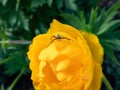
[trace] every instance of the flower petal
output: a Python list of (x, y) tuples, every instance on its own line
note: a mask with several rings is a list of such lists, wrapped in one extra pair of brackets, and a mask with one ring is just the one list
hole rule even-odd
[[(75, 87), (82, 88), (88, 88), (92, 80), (93, 74), (93, 63), (91, 54), (89, 48), (87, 44), (84, 40), (73, 41), (69, 42), (68, 40), (62, 40), (61, 38), (61, 41), (57, 41), (57, 40), (53, 43), (52, 43), (40, 53), (39, 58), (40, 61), (45, 61), (49, 63), (52, 70), (55, 76), (57, 77), (58, 81), (61, 81), (63, 83), (64, 81), (73, 82), (70, 84), (69, 82), (68, 85), (71, 86), (67, 88), (74, 88), (75, 90)], [(74, 81), (74, 79), (73, 75), (76, 74), (77, 74), (78, 71), (79, 73)], [(73, 81), (71, 79), (72, 77)], [(69, 36), (68, 38), (70, 38)], [(51, 52), (52, 50), (52, 54)], [(77, 79), (77, 83), (76, 81)], [(65, 84), (61, 84), (63, 85)]]
[(74, 38), (77, 39), (75, 38), (80, 37), (81, 39), (82, 36), (78, 30), (73, 27), (69, 25), (60, 23), (60, 22), (55, 19), (54, 19), (52, 23), (51, 22), (50, 27), (47, 33), (49, 34), (49, 33), (62, 32), (66, 33), (70, 35)]
[(30, 69), (32, 70), (32, 74), (31, 79), (33, 80), (33, 84), (36, 90), (100, 90), (102, 74), (102, 68), (101, 66), (103, 58), (103, 50), (96, 36), (92, 34), (80, 31), (80, 32), (71, 26), (64, 24), (61, 23), (54, 19), (52, 24), (51, 24), (50, 28), (46, 34), (42, 34), (37, 36), (33, 39), (33, 43), (31, 44), (29, 48), (28, 57), (30, 60)]
[(94, 68), (93, 79), (90, 85), (88, 90), (100, 90), (102, 77), (102, 69), (101, 64), (94, 60), (94, 63), (95, 67)]
[(91, 51), (92, 55), (94, 59), (95, 60), (99, 62), (101, 65), (103, 61), (103, 56), (104, 52), (102, 46), (101, 46), (99, 41), (97, 37), (97, 36), (94, 35), (94, 34), (86, 32), (80, 31), (84, 37), (88, 44)]
[(47, 34), (49, 35), (43, 34), (37, 36), (33, 39), (33, 43), (29, 46), (29, 51), (27, 53), (28, 57), (30, 61), (30, 69), (32, 70), (32, 74), (31, 79), (35, 81), (36, 81), (40, 82), (38, 81), (39, 79), (39, 66), (40, 62), (38, 58), (39, 54), (43, 48), (44, 49), (47, 45), (48, 47), (48, 44), (50, 40), (51, 35)]

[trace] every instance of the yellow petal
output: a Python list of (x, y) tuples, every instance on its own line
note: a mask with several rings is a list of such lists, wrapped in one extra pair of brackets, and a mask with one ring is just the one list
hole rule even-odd
[(31, 79), (35, 81), (38, 81), (39, 79), (39, 66), (40, 62), (38, 57), (40, 52), (41, 52), (41, 50), (45, 48), (47, 45), (48, 47), (48, 44), (50, 40), (51, 35), (47, 34), (49, 35), (44, 34), (40, 34), (42, 35), (39, 35), (34, 38), (32, 43), (29, 47), (29, 51), (27, 52), (29, 60), (30, 60), (30, 69), (32, 70), (32, 74)]
[[(84, 40), (73, 41), (69, 41), (65, 39), (66, 40), (62, 39), (59, 41), (60, 40), (55, 40), (55, 42), (51, 43), (48, 47), (41, 51), (40, 55), (39, 56), (39, 60), (41, 61), (45, 61), (49, 63), (55, 76), (57, 77), (58, 81), (61, 81), (63, 86), (64, 86), (64, 81), (71, 82), (73, 83), (68, 83), (69, 87), (66, 88), (71, 88), (75, 89), (75, 87), (80, 88), (82, 88), (87, 89), (92, 80), (93, 72), (93, 63), (91, 54), (89, 48), (87, 44)], [(76, 79), (72, 76), (78, 72), (79, 72), (76, 78)], [(70, 81), (72, 77), (73, 81)], [(72, 38), (67, 36), (66, 36), (68, 38)], [(68, 89), (64, 89), (62, 90), (66, 90)], [(63, 35), (62, 32), (61, 34)], [(52, 50), (52, 54), (51, 52)], [(47, 70), (46, 68), (45, 70)], [(82, 84), (84, 85), (81, 85)]]
[(54, 73), (51, 68), (51, 66), (47, 63), (46, 65), (40, 73), (42, 72), (44, 75), (45, 76), (42, 81), (46, 83), (46, 84), (50, 86), (52, 83), (58, 83), (59, 82), (55, 75), (54, 74)]
[(39, 82), (34, 82), (33, 80), (34, 89), (37, 90), (50, 90), (47, 84), (41, 82), (37, 83)]
[(94, 63), (95, 67), (94, 68), (93, 79), (90, 85), (88, 90), (100, 90), (102, 78), (102, 69), (101, 64), (94, 60)]
[(100, 84), (102, 76), (102, 72), (101, 65), (103, 57), (103, 50), (96, 36), (92, 34), (80, 31), (80, 32), (71, 26), (64, 24), (61, 23), (56, 20), (53, 20), (53, 24), (52, 22), (50, 28), (46, 34), (43, 34), (39, 35), (33, 39), (33, 43), (31, 44), (29, 48), (29, 52), (27, 53), (30, 60), (30, 68), (32, 71), (32, 76), (31, 76), (35, 90), (100, 90), (100, 88), (101, 84)]
[(104, 52), (102, 47), (97, 37), (97, 36), (94, 35), (94, 34), (86, 32), (80, 31), (84, 37), (88, 44), (91, 51), (92, 55), (94, 59), (95, 60), (99, 62), (101, 65), (103, 61), (103, 56)]
[(62, 32), (69, 34), (71, 36), (76, 39), (78, 37), (80, 37), (81, 39), (82, 36), (78, 30), (71, 26), (66, 24), (63, 24), (58, 21), (54, 19), (52, 23), (51, 22), (50, 27), (47, 33), (49, 34), (49, 33)]
[[(40, 48), (40, 50), (48, 46), (49, 42), (50, 42), (51, 34), (46, 34), (48, 35), (45, 34), (41, 34), (39, 35), (34, 38), (33, 39), (32, 43), (29, 47), (29, 50), (31, 50), (33, 49), (38, 50), (34, 48)], [(28, 51), (28, 53), (29, 53), (29, 52)]]
[(88, 90), (100, 90), (102, 77), (102, 66), (101, 65), (103, 61), (103, 52), (104, 54), (103, 50), (102, 46), (101, 46), (99, 41), (97, 37), (98, 36), (96, 36), (93, 34), (81, 31), (80, 31), (83, 35), (88, 44), (91, 51), (94, 63), (95, 66), (94, 67), (93, 79), (90, 85)]

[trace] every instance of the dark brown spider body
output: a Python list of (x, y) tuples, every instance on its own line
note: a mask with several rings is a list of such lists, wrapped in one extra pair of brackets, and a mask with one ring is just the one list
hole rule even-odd
[(58, 40), (65, 39), (70, 40), (70, 39), (66, 37), (62, 37), (59, 33), (57, 34), (56, 35), (51, 37), (51, 41), (50, 44), (56, 40)]
[(56, 39), (62, 39), (61, 35), (60, 34), (56, 34), (55, 38), (56, 36)]

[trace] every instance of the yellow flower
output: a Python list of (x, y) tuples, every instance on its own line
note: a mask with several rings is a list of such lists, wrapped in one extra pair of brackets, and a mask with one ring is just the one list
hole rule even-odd
[(61, 23), (56, 20), (53, 20), (53, 22), (50, 27), (47, 33), (45, 34), (41, 34), (37, 36), (33, 39), (33, 43), (31, 44), (29, 48), (28, 57), (30, 60), (30, 69), (32, 70), (32, 74), (31, 78), (33, 81), (33, 85), (35, 89), (36, 90), (100, 90), (102, 74), (102, 68), (101, 66), (103, 58), (103, 50), (99, 42), (97, 37), (95, 35), (85, 32), (76, 30), (76, 29), (71, 26), (64, 24)]

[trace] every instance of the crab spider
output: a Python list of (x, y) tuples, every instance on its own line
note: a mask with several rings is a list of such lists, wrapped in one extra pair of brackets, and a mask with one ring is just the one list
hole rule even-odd
[[(54, 36), (52, 36), (50, 40), (51, 40), (50, 44), (56, 40), (67, 39), (69, 42), (70, 39), (66, 37), (62, 37), (59, 33)], [(53, 38), (54, 38), (54, 39), (53, 40)]]

